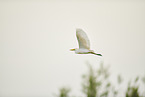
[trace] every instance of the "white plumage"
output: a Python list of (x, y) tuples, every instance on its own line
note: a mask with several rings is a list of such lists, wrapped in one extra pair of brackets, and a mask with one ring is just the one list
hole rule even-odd
[(75, 51), (76, 54), (93, 54), (101, 56), (103, 55), (94, 53), (94, 51), (92, 50), (90, 50), (90, 42), (85, 32), (81, 29), (77, 28), (76, 31), (76, 35), (78, 40), (79, 48), (80, 49), (75, 48), (77, 49), (71, 49), (71, 51)]
[(78, 41), (80, 50), (81, 49), (83, 48), (84, 49), (90, 49), (90, 42), (85, 32), (81, 29), (76, 29), (76, 34)]

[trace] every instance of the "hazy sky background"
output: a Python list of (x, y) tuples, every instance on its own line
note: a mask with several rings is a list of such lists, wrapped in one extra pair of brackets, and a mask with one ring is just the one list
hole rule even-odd
[[(145, 1), (135, 0), (137, 1), (117, 1), (111, 0), (101, 1), (97, 0), (80, 1), (35, 1), (19, 1), (15, 0), (13, 1), (0, 1), (0, 97), (52, 97), (53, 93), (58, 93), (58, 89), (63, 86), (69, 86), (72, 90), (72, 94), (79, 96), (83, 95), (81, 91), (82, 74), (87, 73), (87, 68), (86, 61), (92, 64), (94, 68), (98, 68), (101, 61), (104, 61), (105, 66), (110, 65), (111, 78), (112, 82), (115, 82), (117, 74), (121, 74), (126, 82), (130, 79), (135, 77), (138, 75), (142, 76), (145, 75)], [(91, 48), (97, 52), (102, 54), (104, 57), (100, 57), (92, 55), (78, 55), (73, 52), (70, 52), (69, 49), (78, 47), (77, 40), (75, 35), (76, 28), (82, 28), (87, 34), (90, 40), (91, 44)]]

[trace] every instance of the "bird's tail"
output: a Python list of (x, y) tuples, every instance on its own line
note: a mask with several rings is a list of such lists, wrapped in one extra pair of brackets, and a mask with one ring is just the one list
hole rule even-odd
[(95, 52), (90, 52), (90, 53), (95, 55), (102, 56), (101, 54), (93, 53)]

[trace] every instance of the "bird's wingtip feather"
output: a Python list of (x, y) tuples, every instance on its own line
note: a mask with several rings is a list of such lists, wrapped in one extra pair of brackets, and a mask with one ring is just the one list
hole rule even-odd
[(80, 28), (76, 28), (76, 32), (82, 31), (82, 29)]

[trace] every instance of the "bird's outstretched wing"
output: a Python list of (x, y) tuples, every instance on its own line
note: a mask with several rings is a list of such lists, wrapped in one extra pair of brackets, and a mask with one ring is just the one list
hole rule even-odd
[(76, 34), (78, 41), (79, 44), (79, 48), (88, 49), (90, 49), (90, 42), (85, 32), (81, 29), (76, 29)]

